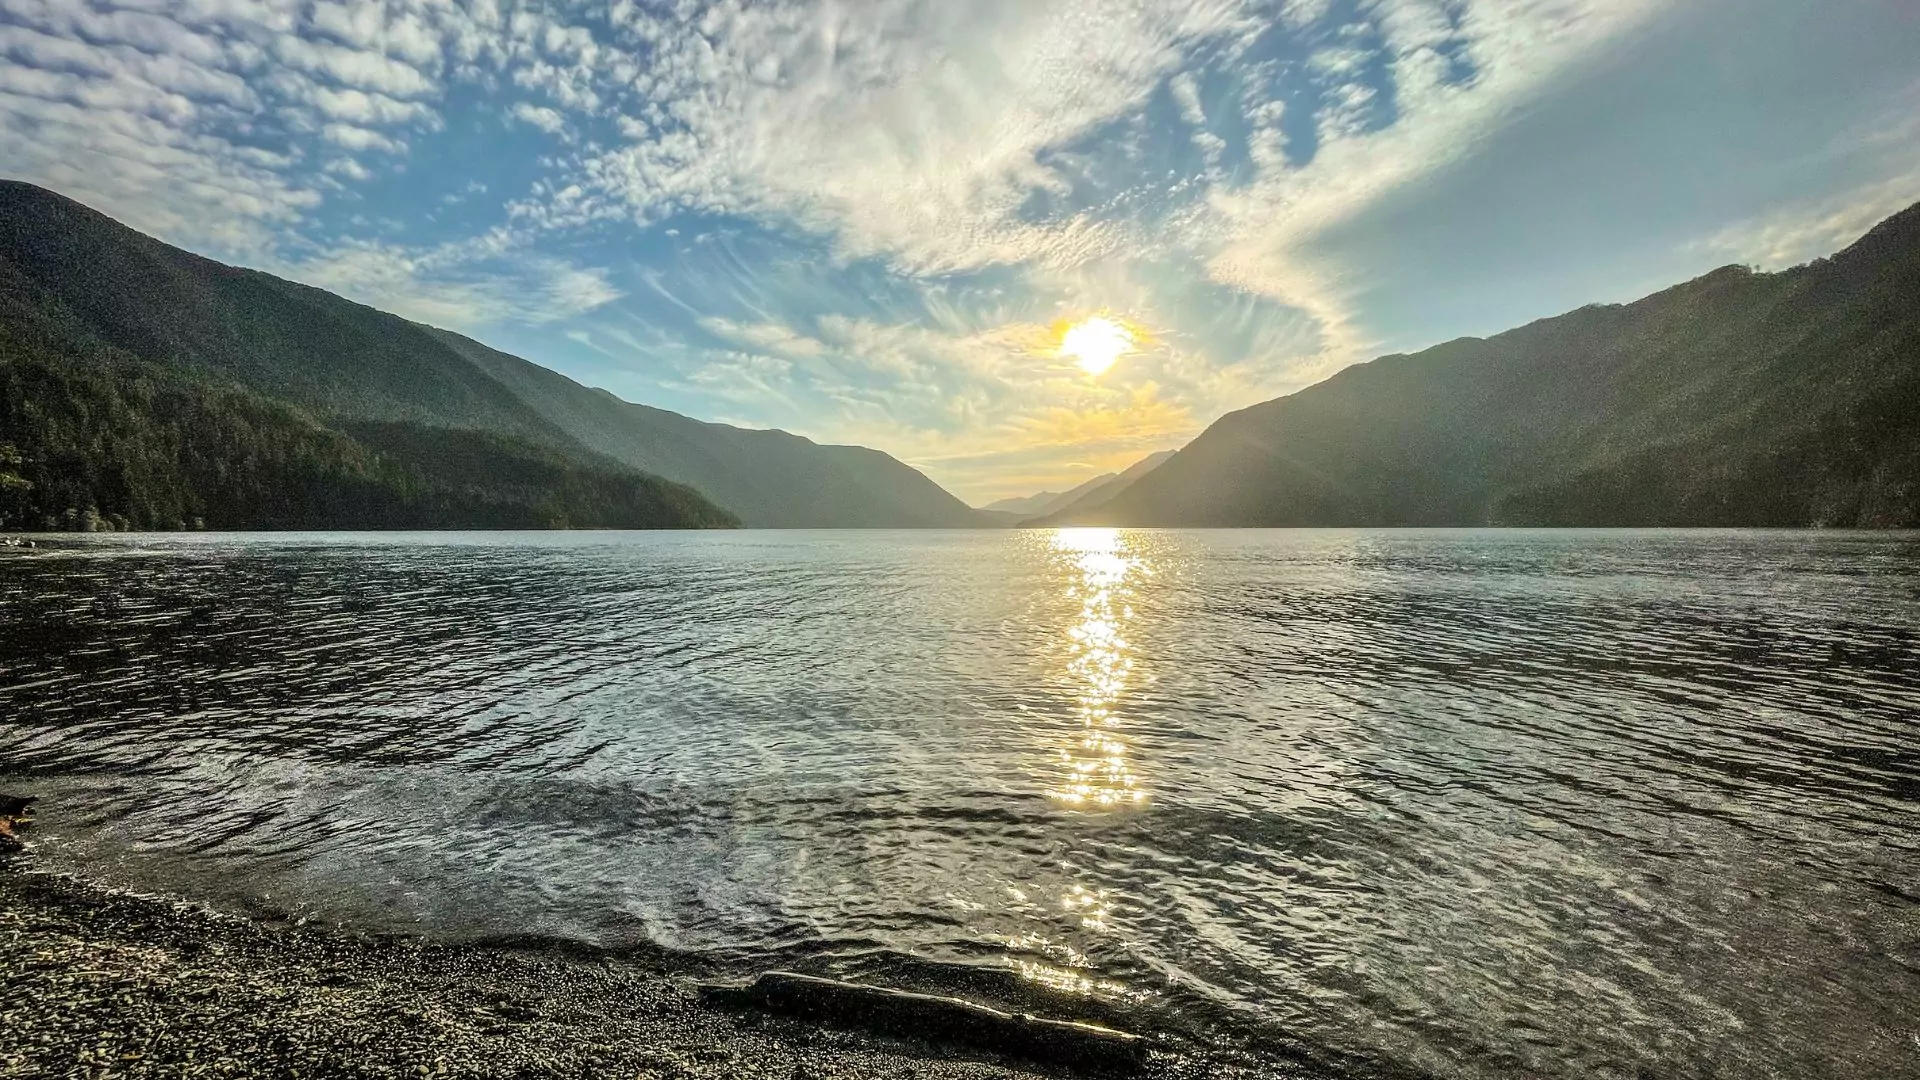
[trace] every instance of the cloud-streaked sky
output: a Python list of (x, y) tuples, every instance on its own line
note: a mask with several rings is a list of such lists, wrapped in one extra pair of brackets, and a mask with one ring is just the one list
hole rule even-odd
[[(1920, 195), (1920, 3), (1898, 0), (843, 0), (579, 4), (433, 0), (0, 0), (0, 172), (51, 186), (183, 247), (288, 275), (430, 323), (458, 329), (636, 401), (893, 452), (972, 502), (1064, 486), (1186, 440), (1222, 413), (1309, 384), (1345, 363), (1509, 326), (1595, 300), (1622, 300), (1731, 261), (1781, 267), (1831, 250)], [(1141, 348), (1096, 378), (1050, 348), (1063, 321), (1105, 312), (1142, 329)]]

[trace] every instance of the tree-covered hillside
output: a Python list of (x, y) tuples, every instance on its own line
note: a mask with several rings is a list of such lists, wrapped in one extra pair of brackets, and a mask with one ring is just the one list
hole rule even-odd
[(300, 409), (205, 375), (162, 367), (37, 328), (0, 304), (0, 530), (154, 529), (704, 527), (732, 525), (733, 519), (690, 489), (608, 463), (598, 466), (502, 436), (385, 422), (349, 433), (321, 424)]
[(1321, 384), (1223, 417), (1163, 465), (1101, 507), (1069, 510), (1049, 523), (1230, 526), (1355, 525), (1639, 525), (1920, 526), (1920, 212), (1920, 205), (1891, 218), (1839, 255), (1774, 274), (1728, 267), (1629, 304), (1591, 306), (1485, 339), (1464, 339), (1347, 368)]
[(81, 204), (31, 184), (0, 180), (0, 299), (58, 319), (74, 333), (170, 370), (210, 377), (292, 405), (331, 427), (397, 423), (486, 433), (543, 446), (567, 459), (612, 462), (692, 486), (747, 524), (766, 527), (912, 527), (981, 525), (970, 509), (922, 474), (883, 453), (863, 447), (822, 445), (786, 432), (736, 428), (626, 402), (514, 356), (270, 274), (224, 265), (147, 237)]
[(795, 528), (973, 527), (987, 523), (979, 514), (919, 472), (883, 452), (860, 446), (823, 444), (783, 431), (744, 428), (702, 421), (657, 408), (624, 401), (605, 391), (587, 388), (555, 372), (448, 331), (432, 331), (441, 340), (510, 389), (544, 419), (585, 447), (627, 464), (692, 484), (719, 504), (737, 512), (748, 526)]

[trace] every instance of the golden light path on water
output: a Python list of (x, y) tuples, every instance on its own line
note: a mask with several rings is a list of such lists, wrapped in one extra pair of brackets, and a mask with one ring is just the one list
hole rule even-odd
[[(1075, 726), (1058, 747), (1058, 777), (1045, 795), (1065, 810), (1108, 814), (1142, 805), (1148, 800), (1129, 744), (1120, 730), (1119, 703), (1132, 677), (1134, 665), (1125, 631), (1133, 616), (1130, 599), (1134, 583), (1148, 571), (1143, 559), (1131, 551), (1124, 535), (1112, 527), (1059, 529), (1052, 538), (1053, 555), (1067, 570), (1069, 596), (1080, 604), (1077, 614), (1064, 629), (1066, 666), (1075, 695)], [(1015, 966), (1024, 978), (1053, 990), (1113, 997), (1139, 997), (1141, 993), (1115, 980), (1099, 978), (1085, 952), (1031, 932), (1005, 942), (1016, 954)], [(1073, 882), (1058, 898), (1059, 913), (1086, 931), (1104, 935), (1113, 931), (1115, 898), (1107, 887)], [(1059, 963), (1048, 963), (1016, 958), (1038, 952)], [(1025, 891), (1014, 890), (1016, 900), (1027, 901)]]
[(1119, 530), (1108, 528), (1059, 529), (1053, 540), (1056, 549), (1070, 558), (1078, 576), (1070, 587), (1082, 604), (1078, 620), (1066, 630), (1072, 644), (1068, 666), (1078, 688), (1077, 716), (1081, 724), (1077, 739), (1061, 751), (1065, 772), (1061, 783), (1048, 793), (1051, 798), (1075, 807), (1108, 808), (1140, 802), (1145, 796), (1129, 761), (1130, 747), (1117, 731), (1116, 704), (1127, 686), (1133, 664), (1123, 632), (1133, 613), (1129, 603), (1131, 579), (1142, 570), (1140, 560), (1130, 554)]

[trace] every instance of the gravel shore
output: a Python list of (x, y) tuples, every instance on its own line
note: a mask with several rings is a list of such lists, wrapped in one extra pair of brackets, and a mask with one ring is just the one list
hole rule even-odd
[[(17, 861), (0, 868), (0, 1077), (306, 1076), (311, 1077), (675, 1077), (828, 1080), (832, 1078), (1005, 1078), (1071, 1075), (993, 1059), (992, 1051), (931, 1047), (709, 1005), (692, 982), (643, 963), (553, 952), (359, 937), (328, 928), (256, 922), (165, 899), (134, 895), (43, 872)], [(1272, 1070), (1155, 1052), (1139, 1076), (1275, 1076)]]

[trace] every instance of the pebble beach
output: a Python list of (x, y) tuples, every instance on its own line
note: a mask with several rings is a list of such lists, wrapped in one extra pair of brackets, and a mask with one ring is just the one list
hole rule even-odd
[[(995, 1080), (1079, 1074), (1073, 1069), (1040, 1070), (997, 1057), (992, 1048), (932, 1046), (710, 1005), (694, 981), (648, 964), (544, 950), (362, 937), (337, 928), (240, 918), (169, 898), (134, 894), (31, 868), (31, 859), (14, 858), (0, 876), (0, 1077), (564, 1077)], [(1274, 1076), (1270, 1069), (1199, 1063), (1182, 1054), (1154, 1053), (1136, 1076)]]

